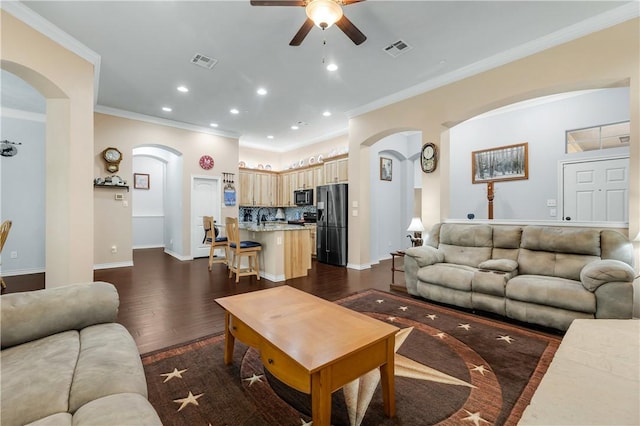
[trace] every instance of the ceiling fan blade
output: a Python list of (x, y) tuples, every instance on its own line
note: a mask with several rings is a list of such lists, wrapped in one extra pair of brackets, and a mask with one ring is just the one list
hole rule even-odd
[(342, 4), (346, 6), (347, 5), (351, 4), (366, 1), (364, 0), (342, 0)]
[(306, 6), (306, 2), (302, 0), (279, 0), (281, 1), (275, 0), (251, 0), (250, 3), (253, 6), (302, 6), (302, 7)]
[(311, 19), (307, 18), (306, 20), (289, 44), (291, 46), (299, 46), (310, 31), (314, 27), (314, 23)]
[(357, 45), (362, 44), (367, 38), (350, 20), (343, 15), (341, 19), (336, 22), (336, 25)]

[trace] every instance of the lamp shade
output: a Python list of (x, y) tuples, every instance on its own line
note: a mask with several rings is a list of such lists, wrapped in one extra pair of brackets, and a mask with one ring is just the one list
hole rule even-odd
[(329, 27), (342, 18), (343, 14), (342, 9), (339, 4), (331, 0), (313, 0), (306, 6), (305, 10), (308, 17), (310, 19), (319, 27), (325, 29)]
[(423, 232), (425, 229), (419, 217), (413, 217), (407, 231), (412, 232)]

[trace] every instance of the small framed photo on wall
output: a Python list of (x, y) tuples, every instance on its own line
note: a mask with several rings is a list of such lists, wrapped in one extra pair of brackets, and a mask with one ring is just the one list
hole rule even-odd
[(149, 174), (134, 173), (134, 188), (137, 189), (146, 189), (146, 190), (150, 189), (150, 187)]
[(383, 157), (380, 157), (380, 180), (387, 181), (392, 181), (392, 159)]

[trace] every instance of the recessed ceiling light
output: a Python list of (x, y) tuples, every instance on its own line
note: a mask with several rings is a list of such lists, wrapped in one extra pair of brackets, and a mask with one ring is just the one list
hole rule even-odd
[(257, 94), (263, 96), (267, 94), (267, 90), (264, 88), (258, 88), (257, 90)]
[(331, 112), (329, 111), (324, 111), (322, 115), (325, 117), (327, 117), (331, 116)]
[(218, 125), (217, 123), (210, 123), (211, 128), (212, 127), (216, 127), (217, 129)]
[(178, 86), (177, 89), (180, 92), (185, 93), (189, 92), (189, 89), (187, 87), (183, 86)]
[(335, 71), (339, 68), (338, 67), (335, 63), (331, 63), (325, 68), (329, 71)]
[(166, 107), (162, 107), (162, 110), (165, 112), (172, 112), (172, 108), (168, 107), (164, 106)]
[(239, 114), (239, 110), (235, 108), (232, 108), (230, 111), (231, 114)]
[(267, 139), (274, 139), (274, 136), (273, 135), (269, 135), (268, 134)]
[(294, 130), (298, 130), (300, 128), (296, 125), (294, 125), (290, 127), (292, 128), (290, 129)]

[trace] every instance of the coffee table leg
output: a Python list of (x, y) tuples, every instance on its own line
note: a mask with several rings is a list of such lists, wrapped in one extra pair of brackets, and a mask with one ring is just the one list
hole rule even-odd
[(231, 333), (229, 328), (231, 316), (228, 311), (225, 311), (225, 341), (224, 364), (228, 365), (232, 364), (233, 360), (233, 356), (235, 337)]
[(311, 379), (312, 418), (314, 426), (329, 426), (331, 419), (331, 391), (329, 387), (329, 374), (328, 370), (324, 369), (316, 373), (312, 374)]
[(395, 401), (395, 355), (395, 337), (393, 334), (387, 341), (387, 363), (380, 366), (381, 384), (383, 394), (384, 410), (385, 414), (389, 417), (394, 417), (396, 412)]

